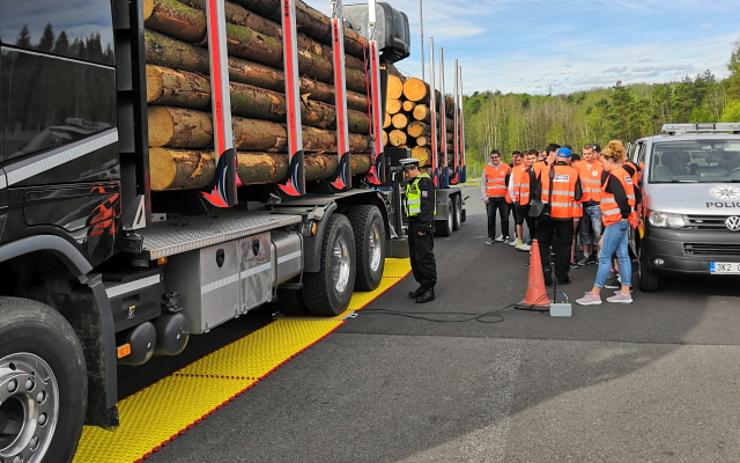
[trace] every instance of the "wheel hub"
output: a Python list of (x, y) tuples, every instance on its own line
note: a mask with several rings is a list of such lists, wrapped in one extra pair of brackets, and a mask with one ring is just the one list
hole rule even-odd
[(29, 353), (15, 353), (0, 359), (0, 461), (16, 463), (40, 462), (51, 442), (57, 424), (59, 408), (59, 390), (57, 381), (49, 365), (37, 355)]
[(347, 288), (351, 271), (350, 266), (351, 265), (350, 258), (349, 248), (345, 238), (340, 236), (337, 240), (334, 245), (332, 256), (332, 274), (335, 287), (338, 293), (343, 293)]
[(377, 272), (380, 267), (382, 255), (382, 248), (380, 232), (379, 227), (375, 223), (371, 229), (369, 240), (370, 258), (370, 268), (372, 272)]

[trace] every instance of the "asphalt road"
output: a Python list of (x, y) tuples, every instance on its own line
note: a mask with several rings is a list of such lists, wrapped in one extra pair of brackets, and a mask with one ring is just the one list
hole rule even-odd
[[(443, 312), (486, 312), (519, 300), (525, 292), (527, 255), (502, 244), (485, 246), (485, 216), (473, 189), (467, 222), (460, 233), (436, 243), (440, 281), (437, 289), (438, 301), (421, 307), (410, 301), (405, 293), (416, 286), (409, 277), (324, 341), (306, 352), (153, 456), (151, 462), (541, 462), (579, 461), (740, 462), (740, 280), (672, 279), (662, 293), (654, 294), (635, 293), (636, 304), (575, 308), (572, 319), (553, 319), (541, 313), (504, 310), (500, 323), (439, 323), (382, 314), (371, 309), (388, 309), (411, 313), (425, 310), (448, 322), (461, 317)], [(563, 288), (573, 300), (593, 284), (594, 265), (572, 271), (573, 283)]]

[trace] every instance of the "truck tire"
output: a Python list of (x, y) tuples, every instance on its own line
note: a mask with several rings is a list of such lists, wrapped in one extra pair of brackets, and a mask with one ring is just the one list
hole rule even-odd
[(462, 201), (460, 195), (455, 195), (453, 198), (453, 206), (454, 210), (453, 215), (453, 223), (452, 228), (454, 232), (460, 230), (462, 221)]
[(347, 307), (354, 289), (356, 268), (355, 241), (351, 224), (347, 217), (341, 214), (333, 214), (328, 220), (322, 244), (320, 271), (315, 273), (305, 273), (303, 283), (303, 296), (307, 312), (314, 315), (329, 316), (341, 314)]
[(448, 199), (447, 211), (447, 216), (446, 220), (436, 221), (436, 235), (443, 237), (447, 237), (451, 236), (453, 231), (454, 213), (452, 201), (451, 199)]
[(11, 462), (15, 461), (32, 462), (66, 462), (72, 460), (81, 432), (87, 405), (87, 374), (83, 351), (79, 339), (70, 324), (53, 308), (32, 300), (0, 296), (0, 460)]
[(640, 290), (644, 292), (655, 292), (661, 290), (661, 280), (658, 273), (648, 269), (648, 266), (642, 252), (640, 250), (638, 261), (638, 275)]
[(372, 291), (378, 287), (382, 278), (386, 253), (385, 226), (382, 214), (376, 206), (370, 205), (360, 205), (350, 209), (347, 215), (353, 228), (355, 238), (356, 260), (355, 290), (362, 291)]

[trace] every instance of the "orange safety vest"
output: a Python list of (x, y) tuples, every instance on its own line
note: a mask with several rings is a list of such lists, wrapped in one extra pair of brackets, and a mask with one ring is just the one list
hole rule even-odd
[[(550, 214), (553, 219), (565, 219), (577, 217), (577, 202), (575, 198), (576, 185), (578, 180), (578, 173), (576, 169), (566, 165), (555, 165), (552, 192), (552, 202), (550, 206)], [(550, 184), (549, 172), (551, 167), (541, 168), (541, 201), (546, 204), (548, 203)]]
[(606, 192), (606, 189), (609, 182), (609, 178), (613, 176), (620, 182), (627, 196), (629, 205), (631, 210), (628, 220), (633, 229), (637, 227), (638, 219), (635, 209), (636, 201), (633, 180), (629, 173), (620, 166), (611, 171), (602, 185), (602, 194), (600, 208), (604, 225), (607, 226), (617, 223), (622, 219), (621, 212), (613, 194)]
[(486, 194), (488, 198), (505, 197), (507, 202), (511, 204), (511, 199), (508, 193), (506, 185), (506, 176), (511, 173), (511, 169), (509, 165), (502, 162), (498, 167), (488, 164), (484, 170), (486, 178)]
[(601, 199), (601, 192), (602, 190), (601, 179), (603, 171), (603, 166), (599, 161), (595, 161), (589, 164), (582, 160), (576, 167), (579, 173), (583, 192), (582, 202), (585, 203), (591, 201), (599, 203)]
[(513, 194), (512, 201), (516, 204), (524, 206), (528, 205), (530, 202), (531, 187), (530, 182), (530, 169), (524, 166), (517, 166), (513, 171), (512, 181), (513, 183)]
[(635, 187), (639, 187), (641, 180), (641, 171), (639, 167), (633, 162), (628, 160), (624, 162), (624, 165), (627, 165), (633, 168), (634, 174), (630, 175), (633, 181), (633, 186)]

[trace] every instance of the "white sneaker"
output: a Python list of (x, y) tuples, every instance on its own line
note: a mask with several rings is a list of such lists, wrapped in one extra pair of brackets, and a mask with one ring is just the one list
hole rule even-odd
[(517, 239), (509, 241), (508, 244), (511, 246), (516, 247), (524, 243), (518, 238)]
[(493, 245), (495, 241), (490, 238), (488, 238), (486, 242), (487, 245)]
[(528, 244), (521, 243), (521, 244), (516, 246), (515, 248), (520, 251), (528, 252), (531, 251), (531, 245), (526, 245)]
[(504, 240), (504, 239), (503, 235), (500, 235), (494, 240), (498, 242), (503, 242)]

